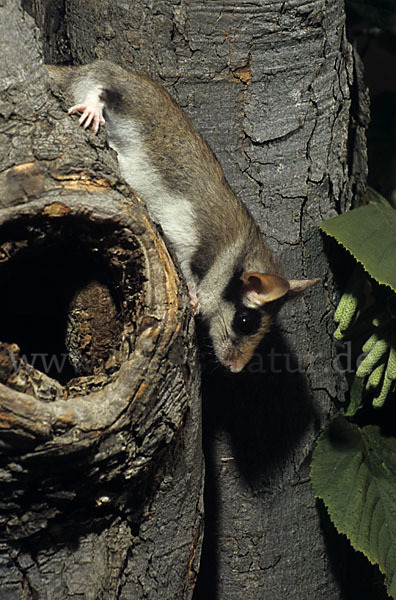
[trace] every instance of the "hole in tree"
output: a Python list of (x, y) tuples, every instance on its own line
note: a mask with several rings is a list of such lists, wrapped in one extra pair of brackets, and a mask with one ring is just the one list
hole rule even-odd
[(66, 329), (68, 309), (73, 298), (80, 288), (93, 279), (101, 279), (98, 267), (88, 254), (77, 254), (71, 247), (61, 246), (48, 252), (36, 252), (20, 261), (15, 261), (6, 272), (1, 275), (3, 292), (0, 301), (0, 340), (10, 343), (16, 343), (19, 347), (24, 361), (63, 384), (77, 375), (68, 358), (68, 350), (66, 346)]
[[(105, 291), (110, 308), (103, 311), (106, 328), (109, 323), (108, 313), (113, 311), (113, 319), (108, 332), (110, 350), (119, 344), (123, 321), (134, 309), (133, 302), (124, 303), (122, 284), (132, 292), (137, 283), (137, 267), (133, 268), (133, 249), (130, 238), (125, 239), (125, 230), (117, 231), (114, 227), (93, 225), (78, 219), (59, 219), (55, 223), (42, 222), (37, 218), (34, 222), (5, 225), (0, 231), (0, 342), (18, 345), (21, 358), (36, 369), (57, 380), (63, 385), (77, 376), (88, 375), (92, 370), (89, 364), (85, 373), (76, 371), (76, 361), (70, 360), (69, 328), (71, 307), (82, 290), (91, 290), (92, 284), (101, 292)], [(83, 346), (89, 336), (84, 329), (84, 317), (89, 324), (91, 318), (94, 325), (91, 329), (96, 335), (98, 313), (101, 309), (92, 302), (74, 311), (77, 316), (77, 329), (81, 329), (73, 346)], [(101, 345), (102, 362), (106, 361), (106, 346)]]

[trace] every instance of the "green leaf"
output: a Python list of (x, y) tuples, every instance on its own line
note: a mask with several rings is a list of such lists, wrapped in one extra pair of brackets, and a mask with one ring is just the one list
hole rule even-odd
[(338, 416), (322, 434), (315, 449), (311, 469), (311, 477), (315, 495), (323, 500), (331, 518), (338, 531), (346, 535), (355, 549), (364, 553), (371, 563), (377, 564), (384, 575), (388, 593), (396, 599), (396, 438), (382, 436), (379, 427), (371, 425), (361, 428), (351, 423), (343, 416)]
[(351, 253), (355, 258), (376, 281), (389, 286), (396, 292), (396, 271), (395, 267), (396, 245), (396, 211), (387, 202), (377, 194), (375, 201), (371, 201), (365, 205), (319, 224), (320, 228), (328, 235), (333, 237)]

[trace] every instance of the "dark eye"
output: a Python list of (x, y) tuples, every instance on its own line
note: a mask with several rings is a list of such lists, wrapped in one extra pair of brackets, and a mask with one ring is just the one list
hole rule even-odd
[(261, 321), (261, 313), (257, 310), (243, 307), (238, 309), (237, 310), (233, 320), (232, 327), (237, 334), (247, 335), (255, 333), (259, 328)]

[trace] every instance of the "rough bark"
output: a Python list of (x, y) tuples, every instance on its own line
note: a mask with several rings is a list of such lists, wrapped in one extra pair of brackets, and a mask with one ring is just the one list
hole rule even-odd
[[(331, 267), (334, 247), (324, 248), (316, 223), (350, 207), (354, 193), (364, 189), (366, 172), (364, 129), (366, 114), (364, 93), (359, 85), (353, 54), (345, 34), (343, 2), (318, 0), (215, 2), (168, 0), (128, 2), (109, 0), (68, 0), (60, 7), (64, 20), (55, 35), (53, 13), (47, 2), (33, 1), (33, 9), (44, 32), (46, 60), (87, 63), (94, 58), (108, 58), (160, 80), (192, 118), (217, 155), (235, 192), (245, 201), (259, 223), (268, 244), (282, 260), (287, 277), (321, 277), (323, 284), (283, 308), (278, 324), (245, 373), (229, 378), (205, 371), (204, 432), (207, 466), (205, 548), (195, 600), (216, 598), (220, 600), (297, 598), (334, 599), (355, 597), (357, 581), (348, 571), (351, 564), (347, 548), (335, 546), (332, 532), (315, 501), (308, 479), (309, 460), (316, 438), (334, 412), (333, 400), (341, 398), (345, 387), (343, 375), (338, 372), (331, 335), (336, 292)], [(135, 598), (130, 589), (123, 597)]]
[[(1, 531), (0, 598), (64, 599), (69, 598), (191, 598), (200, 554), (202, 523), (202, 464), (198, 365), (192, 314), (177, 271), (165, 245), (136, 195), (120, 179), (114, 154), (109, 151), (104, 136), (87, 136), (72, 124), (50, 91), (49, 80), (41, 59), (34, 22), (14, 0), (0, 3), (0, 96), (1, 136), (0, 179), (0, 274), (2, 289), (0, 304), (0, 438)], [(68, 353), (71, 357), (70, 366), (63, 360)]]

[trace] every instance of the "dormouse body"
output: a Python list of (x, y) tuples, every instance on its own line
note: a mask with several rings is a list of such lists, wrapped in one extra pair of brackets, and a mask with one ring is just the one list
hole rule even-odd
[(62, 90), (72, 98), (73, 104), (68, 114), (81, 113), (80, 124), (97, 132), (101, 125), (105, 125), (110, 146), (117, 151), (121, 174), (145, 202), (153, 219), (159, 223), (173, 247), (188, 285), (193, 306), (207, 325), (214, 351), (219, 362), (232, 372), (240, 372), (253, 354), (259, 342), (269, 329), (282, 300), (311, 286), (319, 280), (287, 280), (279, 274), (277, 264), (264, 242), (262, 234), (245, 206), (235, 195), (226, 181), (220, 165), (209, 147), (184, 113), (162, 86), (143, 76), (135, 74), (107, 61), (97, 61), (81, 67), (48, 67), (51, 76)]

